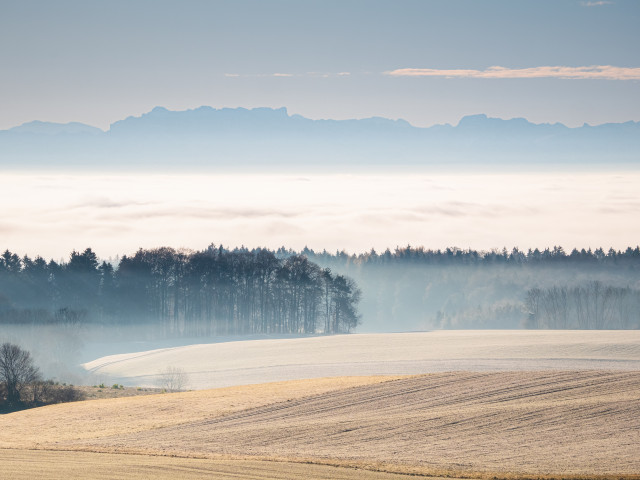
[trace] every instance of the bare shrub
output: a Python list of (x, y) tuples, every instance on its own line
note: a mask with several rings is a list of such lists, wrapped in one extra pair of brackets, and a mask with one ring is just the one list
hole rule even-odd
[(189, 382), (189, 377), (186, 371), (179, 367), (169, 366), (159, 372), (157, 382), (159, 387), (169, 392), (177, 392), (186, 390)]
[(48, 398), (46, 399), (46, 403), (62, 403), (79, 401), (84, 399), (85, 397), (84, 393), (70, 385), (64, 386), (57, 386), (50, 390)]
[(31, 406), (38, 406), (51, 404), (71, 402), (84, 400), (85, 396), (83, 392), (75, 388), (71, 385), (60, 385), (52, 380), (34, 382), (30, 387), (29, 401)]

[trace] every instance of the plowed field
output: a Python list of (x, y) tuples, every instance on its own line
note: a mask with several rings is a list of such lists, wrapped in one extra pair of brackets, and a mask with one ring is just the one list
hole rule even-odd
[(126, 480), (137, 479), (160, 480), (352, 480), (411, 480), (416, 478), (403, 475), (324, 465), (252, 460), (220, 460), (150, 456), (142, 455), (122, 455), (85, 452), (10, 450), (0, 450), (1, 478), (15, 480), (33, 480), (37, 479), (58, 480), (80, 479), (87, 480)]
[[(304, 388), (290, 386), (297, 382), (179, 394), (105, 400), (55, 406), (0, 417), (1, 447), (131, 454), (171, 456), (229, 461), (266, 460), (348, 466), (399, 473), (502, 478), (538, 476), (565, 477), (640, 476), (640, 372), (584, 371), (545, 371), (541, 372), (441, 373), (376, 381), (342, 383), (331, 389), (329, 380), (313, 394), (305, 395), (315, 381), (309, 381)], [(105, 430), (99, 428), (100, 422), (86, 421), (93, 403), (93, 417), (116, 416), (121, 425), (133, 424), (135, 428), (116, 429), (111, 418), (104, 418)], [(355, 470), (342, 469), (351, 478), (366, 478)], [(337, 476), (321, 477), (308, 472), (307, 478), (342, 478)], [(150, 421), (140, 418), (147, 406)], [(238, 406), (226, 409), (217, 401), (224, 397), (223, 404)], [(181, 400), (171, 408), (172, 399)], [(246, 403), (247, 396), (255, 399)]]

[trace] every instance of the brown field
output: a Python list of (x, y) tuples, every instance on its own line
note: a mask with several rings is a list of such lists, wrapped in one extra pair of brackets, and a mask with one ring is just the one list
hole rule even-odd
[(69, 446), (70, 442), (115, 437), (134, 432), (143, 432), (165, 427), (223, 417), (230, 414), (258, 407), (352, 387), (382, 382), (399, 377), (343, 377), (283, 382), (178, 393), (136, 396), (125, 398), (103, 399), (47, 406), (0, 416), (0, 448), (57, 448)]
[(129, 464), (136, 478), (161, 478), (167, 471), (184, 478), (212, 475), (217, 478), (403, 478), (371, 476), (374, 471), (467, 478), (609, 478), (640, 478), (640, 372), (617, 371), (480, 372), (439, 373), (419, 376), (387, 378), (379, 377), (306, 380), (182, 393), (99, 400), (52, 406), (0, 416), (0, 462), (17, 473), (9, 478), (37, 478), (36, 469), (52, 473), (41, 478), (71, 478), (73, 473), (56, 477), (47, 465), (60, 465), (60, 471), (83, 471), (82, 478), (119, 478)]
[(367, 480), (410, 480), (414, 477), (403, 475), (324, 465), (252, 460), (226, 460), (95, 453), (87, 452), (10, 450), (0, 450), (0, 478), (15, 480), (31, 480), (38, 479), (59, 480), (80, 479), (103, 480), (123, 480), (138, 479), (161, 480), (199, 480), (206, 479), (219, 480), (223, 479), (246, 480), (348, 480), (354, 479)]

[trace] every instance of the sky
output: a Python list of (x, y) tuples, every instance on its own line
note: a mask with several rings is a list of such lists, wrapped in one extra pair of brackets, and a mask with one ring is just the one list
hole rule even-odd
[[(499, 118), (523, 117), (535, 123), (558, 122), (571, 126), (640, 120), (640, 2), (635, 0), (416, 0), (230, 1), (105, 0), (0, 0), (0, 130), (31, 121), (82, 122), (107, 130), (113, 122), (163, 106), (175, 111), (199, 107), (283, 107), (309, 118), (402, 118), (418, 126), (458, 122), (465, 115), (482, 113)], [(386, 177), (379, 174), (292, 176), (208, 175), (82, 175), (73, 173), (9, 173), (0, 169), (0, 250), (67, 259), (71, 250), (92, 247), (102, 258), (134, 252), (139, 247), (171, 246), (198, 249), (215, 244), (361, 251), (408, 245), (484, 249), (508, 247), (623, 248), (639, 243), (640, 179), (637, 173), (545, 173), (489, 175), (402, 174)]]
[(418, 126), (458, 122), (463, 115), (481, 113), (503, 118), (524, 117), (533, 122), (560, 122), (571, 126), (640, 120), (640, 2), (633, 0), (589, 1), (577, 0), (487, 1), (465, 0), (384, 1), (374, 0), (273, 1), (59, 0), (1, 0), (0, 5), (0, 130), (34, 120), (60, 122), (79, 121), (105, 129), (113, 122), (131, 115), (139, 115), (159, 105), (176, 111), (206, 105), (217, 107), (282, 107), (307, 117), (343, 119), (376, 116), (405, 119)]

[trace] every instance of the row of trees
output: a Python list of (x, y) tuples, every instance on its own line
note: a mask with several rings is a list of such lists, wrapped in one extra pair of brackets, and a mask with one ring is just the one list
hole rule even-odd
[[(317, 252), (307, 249), (302, 251), (310, 260), (354, 278), (366, 294), (360, 308), (370, 330), (386, 331), (390, 328), (407, 330), (449, 328), (521, 328), (529, 323), (523, 305), (527, 292), (535, 287), (543, 289), (558, 285), (584, 285), (591, 281), (599, 281), (602, 285), (614, 288), (638, 288), (640, 284), (640, 246), (630, 247), (621, 250), (597, 248), (565, 250), (561, 247), (521, 250), (517, 248), (485, 251), (453, 248), (439, 250), (407, 246), (381, 252), (372, 251), (356, 255), (339, 252)], [(627, 328), (640, 328), (640, 318), (636, 323)], [(281, 255), (294, 252), (282, 250)]]
[[(405, 247), (397, 247), (393, 250), (387, 249), (380, 254), (373, 249), (367, 253), (357, 254), (349, 254), (343, 251), (339, 251), (334, 254), (326, 251), (316, 252), (311, 249), (306, 248), (300, 253), (315, 261), (324, 263), (383, 264), (387, 263), (404, 264), (461, 265), (488, 264), (570, 264), (583, 265), (606, 264), (628, 264), (640, 266), (640, 246), (628, 247), (624, 250), (616, 250), (610, 247), (606, 252), (603, 248), (591, 249), (574, 249), (569, 252), (565, 251), (563, 247), (557, 246), (541, 250), (537, 248), (524, 251), (515, 247), (510, 251), (505, 248), (501, 250), (495, 249), (483, 251), (453, 247), (433, 250), (422, 247), (413, 247), (409, 245)], [(277, 251), (281, 255), (297, 253), (283, 248)]]
[[(124, 323), (152, 322), (156, 334), (202, 335), (256, 333), (331, 333), (351, 331), (360, 320), (356, 305), (367, 320), (367, 330), (455, 328), (519, 328), (524, 326), (561, 328), (565, 325), (582, 328), (639, 328), (640, 322), (626, 317), (614, 321), (584, 320), (585, 314), (558, 321), (542, 307), (534, 319), (523, 305), (528, 292), (535, 289), (550, 290), (556, 285), (581, 285), (585, 295), (598, 295), (585, 287), (591, 281), (599, 281), (603, 289), (637, 289), (640, 281), (640, 247), (619, 251), (598, 249), (567, 252), (559, 247), (524, 252), (517, 249), (485, 252), (458, 249), (432, 250), (407, 246), (379, 254), (374, 251), (359, 255), (318, 253), (308, 249), (298, 252), (282, 248), (277, 251), (237, 249), (231, 250), (212, 246), (200, 252), (187, 252), (164, 248), (140, 251), (115, 262), (99, 262), (92, 251), (73, 252), (67, 262), (48, 262), (41, 258), (20, 257), (7, 251), (0, 255), (0, 321), (27, 324), (55, 323), (73, 326), (82, 322)], [(366, 294), (360, 303), (360, 289), (348, 278), (353, 278)], [(627, 295), (621, 305), (631, 301), (632, 295)]]
[(572, 287), (556, 286), (544, 289), (536, 288), (530, 289), (527, 293), (525, 303), (527, 317), (526, 324), (527, 328), (594, 329), (628, 329), (640, 327), (640, 291), (629, 288), (606, 286), (598, 281), (593, 281), (584, 285)]
[(357, 326), (360, 318), (356, 308), (362, 294), (353, 281), (343, 275), (334, 275), (329, 268), (321, 268), (300, 254), (281, 258), (272, 251), (264, 249), (236, 249), (232, 251), (212, 245), (204, 251), (194, 252), (163, 248), (140, 250), (131, 256), (123, 256), (115, 268), (108, 262), (99, 263), (96, 254), (88, 247), (83, 253), (73, 251), (68, 262), (47, 262), (40, 257), (32, 259), (5, 251), (0, 262), (0, 323), (80, 323), (87, 322), (118, 323), (150, 323), (167, 335), (205, 336), (223, 334), (283, 333), (307, 334), (349, 332)]

